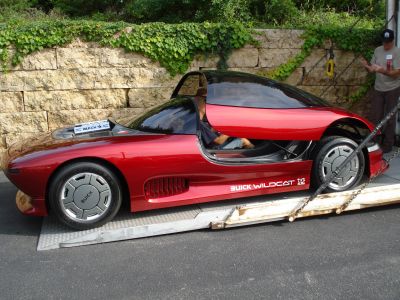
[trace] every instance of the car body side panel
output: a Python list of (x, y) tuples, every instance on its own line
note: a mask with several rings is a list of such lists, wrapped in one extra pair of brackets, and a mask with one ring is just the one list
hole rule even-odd
[[(309, 178), (312, 162), (304, 161), (280, 163), (221, 165), (208, 160), (201, 152), (197, 135), (153, 135), (145, 136), (116, 137), (64, 145), (26, 154), (11, 161), (7, 175), (16, 186), (26, 194), (32, 197), (35, 209), (31, 214), (36, 215), (47, 215), (45, 203), (47, 184), (52, 173), (62, 164), (71, 160), (97, 158), (105, 160), (120, 170), (128, 184), (132, 211), (139, 211), (197, 203), (265, 194), (301, 190), (309, 188)], [(167, 197), (154, 199), (146, 199), (144, 191), (144, 186), (147, 180), (172, 176), (183, 177), (189, 181), (189, 190), (183, 193)]]
[[(197, 136), (193, 135), (181, 136), (168, 135), (154, 141), (154, 145), (146, 144), (153, 151), (145, 151), (141, 154), (137, 153), (132, 155), (132, 164), (117, 164), (126, 176), (132, 193), (132, 211), (138, 211), (183, 205), (249, 196), (307, 189), (309, 185), (309, 178), (312, 162), (306, 161), (279, 163), (270, 163), (221, 165), (208, 160), (201, 152)], [(160, 178), (170, 176), (183, 177), (189, 180), (189, 190), (181, 194), (153, 199), (146, 199), (143, 188), (146, 181), (151, 179)], [(130, 154), (135, 152), (126, 149), (125, 154), (127, 159), (130, 160)], [(156, 166), (150, 162), (158, 162)], [(249, 184), (250, 187), (242, 187)]]
[(207, 118), (211, 125), (217, 130), (229, 136), (240, 137), (244, 137), (254, 139), (277, 140), (319, 140), (329, 125), (338, 120), (344, 118), (353, 118), (362, 121), (372, 131), (372, 124), (358, 116), (336, 108), (316, 108), (276, 109), (254, 108), (224, 106), (220, 105), (207, 104), (206, 109)]

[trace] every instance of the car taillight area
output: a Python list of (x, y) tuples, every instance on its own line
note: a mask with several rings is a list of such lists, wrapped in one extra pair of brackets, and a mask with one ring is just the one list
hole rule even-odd
[(370, 165), (370, 177), (374, 177), (379, 175), (383, 173), (389, 168), (389, 164), (383, 158), (383, 153), (379, 146), (377, 144), (377, 149), (376, 149), (372, 147), (368, 148), (369, 152), (368, 153)]
[(145, 195), (147, 199), (151, 199), (171, 196), (183, 193), (189, 190), (189, 182), (186, 178), (180, 177), (168, 177), (166, 178), (158, 178), (147, 181), (145, 185)]

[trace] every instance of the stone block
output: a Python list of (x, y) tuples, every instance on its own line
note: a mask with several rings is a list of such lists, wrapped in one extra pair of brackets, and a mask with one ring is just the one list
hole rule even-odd
[(150, 109), (138, 108), (122, 108), (124, 109), (120, 109), (114, 110), (111, 114), (111, 118), (124, 125), (125, 121), (127, 123), (132, 120), (142, 115), (145, 111), (149, 110)]
[(3, 149), (7, 148), (6, 135), (2, 134), (0, 137), (0, 149)]
[(9, 147), (13, 144), (22, 140), (23, 140), (36, 137), (39, 134), (35, 133), (16, 132), (13, 133), (10, 133), (5, 135), (5, 143), (7, 148)]
[(334, 105), (345, 106), (345, 105), (348, 101), (349, 90), (348, 86), (328, 86), (330, 85), (322, 86), (310, 86), (304, 85), (302, 86), (298, 86), (298, 88), (303, 89), (303, 90), (328, 101), (330, 103)]
[(355, 55), (354, 53), (347, 51), (338, 50), (334, 51), (334, 56), (335, 67), (340, 68), (345, 68), (349, 66), (354, 67), (360, 67), (362, 66), (358, 59)]
[(230, 56), (229, 57), (227, 63), (229, 67), (256, 67), (258, 64), (259, 60), (259, 56), (258, 49), (253, 48), (251, 49), (241, 48), (243, 49), (234, 50)]
[(333, 81), (334, 80), (327, 76), (325, 66), (319, 66), (307, 72), (306, 70), (302, 81), (302, 85), (309, 85), (313, 86), (320, 85), (324, 86), (329, 85), (333, 82)]
[(275, 29), (258, 29), (254, 35), (253, 35), (255, 39), (259, 41), (260, 45), (259, 46), (260, 48), (275, 49), (301, 49), (304, 43), (304, 39), (301, 38), (304, 32), (303, 30), (293, 30), (287, 29), (289, 30)]
[(57, 68), (56, 50), (53, 48), (45, 49), (31, 53), (23, 57), (21, 63), (15, 66), (12, 65), (11, 62), (12, 57), (15, 55), (16, 49), (11, 47), (7, 49), (9, 53), (8, 54), (9, 60), (7, 64), (8, 70), (13, 71), (18, 71), (25, 70), (29, 71), (34, 70), (53, 70)]
[(139, 53), (127, 52), (123, 49), (119, 48), (93, 48), (89, 47), (83, 48), (72, 48), (57, 48), (58, 66), (60, 68), (70, 69), (83, 68), (93, 68), (100, 67), (111, 68), (109, 67), (118, 68), (130, 68), (135, 67), (158, 68), (160, 67), (159, 63), (155, 62)]
[[(164, 87), (175, 88), (178, 83), (181, 79), (183, 75), (184, 74), (178, 74), (174, 76), (171, 76), (169, 72), (164, 68), (154, 68), (149, 70), (151, 75), (151, 76), (148, 82), (143, 81), (145, 82), (140, 86), (139, 84), (139, 87)], [(144, 69), (143, 67), (142, 70)]]
[[(326, 70), (326, 64), (329, 58), (329, 51), (324, 49), (314, 49), (311, 53), (305, 60), (300, 67), (304, 67), (306, 73), (312, 72), (317, 69), (321, 69)], [(353, 53), (346, 51), (336, 50), (338, 51), (334, 51), (334, 57), (335, 69), (344, 69), (348, 67), (351, 68), (357, 68), (362, 66), (359, 60)]]
[(5, 149), (0, 148), (0, 170), (3, 170), (3, 168), (6, 168), (5, 163), (5, 157), (7, 150)]
[(130, 88), (153, 87), (175, 87), (181, 76), (172, 77), (165, 68), (97, 68), (94, 75), (92, 72), (90, 76), (95, 76), (94, 88)]
[(126, 107), (127, 103), (126, 96), (126, 90), (120, 89), (106, 89), (102, 90), (87, 90), (55, 91), (29, 91), (24, 94), (25, 101), (24, 102), (26, 111), (39, 111), (43, 110), (50, 111), (66, 110), (87, 109), (92, 109), (119, 108)]
[(328, 59), (328, 52), (324, 49), (313, 49), (309, 56), (305, 58), (304, 62), (301, 65), (301, 67), (305, 68), (306, 73), (313, 69), (321, 68), (325, 68), (326, 63)]
[(300, 54), (300, 49), (260, 49), (259, 52), (259, 66), (262, 67), (275, 68), (287, 62), (291, 58), (295, 57), (299, 52)]
[(304, 68), (296, 68), (293, 72), (284, 82), (291, 85), (296, 86), (302, 84), (303, 76), (304, 72)]
[(335, 80), (337, 85), (361, 85), (366, 81), (368, 73), (364, 69), (357, 66), (355, 67), (344, 68), (340, 67), (335, 67), (335, 79), (332, 79), (329, 78), (326, 73), (326, 67), (324, 64), (323, 66), (319, 66), (305, 73), (302, 83), (304, 85), (329, 85), (334, 80)]
[(190, 66), (190, 69), (195, 70), (197, 70), (205, 68), (217, 68), (217, 65), (220, 58), (218, 55), (196, 55), (193, 60)]
[(57, 48), (57, 60), (58, 68), (68, 69), (87, 68), (94, 68), (99, 67), (100, 63), (100, 57), (98, 54), (98, 48)]
[(4, 91), (27, 91), (32, 90), (53, 89), (57, 86), (60, 87), (65, 86), (65, 81), (69, 78), (59, 75), (62, 73), (58, 70), (35, 70), (33, 71), (13, 71), (6, 73), (0, 73), (0, 89)]
[(38, 132), (44, 132), (48, 131), (47, 116), (46, 112), (18, 112), (14, 113), (0, 113), (0, 133), (5, 134), (19, 132), (29, 132), (33, 133)]
[(16, 112), (20, 112), (24, 110), (23, 103), (23, 96), (21, 92), (0, 92), (0, 113)]
[(136, 108), (147, 108), (159, 105), (169, 100), (172, 94), (173, 90), (172, 88), (134, 88), (129, 90), (128, 96), (129, 100), (129, 107)]
[(0, 73), (0, 90), (9, 91), (25, 91), (48, 90), (102, 89), (127, 88), (150, 87), (174, 87), (182, 76), (180, 75), (173, 77), (163, 68), (81, 68), (77, 69), (64, 69), (36, 71), (18, 71), (10, 72), (6, 74)]
[(48, 117), (49, 129), (52, 130), (62, 127), (79, 123), (86, 122), (101, 120), (106, 119), (112, 115), (113, 109), (82, 109), (80, 110), (69, 110), (53, 111), (48, 113)]
[(0, 72), (0, 91), (9, 91), (7, 92), (16, 91), (23, 91), (24, 89), (24, 79), (23, 75), (27, 73), (28, 72), (20, 71), (15, 72), (11, 71), (6, 73), (4, 72)]
[(48, 70), (57, 69), (56, 49), (43, 49), (43, 50), (36, 52), (33, 53), (25, 57), (24, 58), (21, 64), (15, 67), (14, 68), (14, 69), (23, 70)]
[(47, 90), (57, 90), (80, 89), (94, 89), (95, 77), (96, 75), (94, 73), (95, 69), (79, 69), (77, 70), (59, 70), (39, 72), (32, 72), (25, 74), (22, 79), (24, 82), (24, 91)]
[(123, 49), (119, 48), (99, 48), (96, 49), (100, 67), (112, 67), (121, 68), (132, 67), (155, 68), (159, 68), (160, 66), (158, 62), (154, 62), (150, 59), (139, 53), (127, 52)]
[[(351, 67), (344, 70), (340, 69), (336, 69), (337, 79), (337, 83), (340, 85), (350, 85), (348, 86), (357, 85), (361, 85), (366, 82), (368, 76), (368, 72), (366, 71), (364, 67), (360, 67), (356, 66), (357, 67)], [(340, 76), (338, 75), (341, 74)]]
[(24, 91), (49, 90), (79, 89), (90, 89), (94, 87), (95, 75), (89, 74), (83, 70), (54, 70), (52, 71), (46, 70), (44, 71), (39, 71), (25, 72), (23, 71), (10, 73), (10, 76), (14, 77), (16, 82), (21, 82)]

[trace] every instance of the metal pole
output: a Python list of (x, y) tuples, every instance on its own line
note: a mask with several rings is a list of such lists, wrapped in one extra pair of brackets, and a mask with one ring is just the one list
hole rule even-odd
[(399, 23), (400, 17), (400, 0), (397, 1), (395, 16), (396, 14), (396, 32), (395, 30), (396, 36), (396, 46), (399, 47), (400, 45), (400, 33), (399, 35), (400, 29), (400, 21)]
[(387, 28), (395, 31), (396, 30), (395, 25), (395, 18), (392, 18), (393, 15), (395, 15), (395, 9), (396, 5), (395, 0), (387, 0), (386, 13), (386, 18), (388, 22), (387, 27)]

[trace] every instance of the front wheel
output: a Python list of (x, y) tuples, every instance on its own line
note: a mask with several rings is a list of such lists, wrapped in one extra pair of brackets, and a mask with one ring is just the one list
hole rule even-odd
[(79, 230), (88, 229), (100, 226), (111, 220), (115, 216), (119, 209), (121, 204), (122, 194), (121, 186), (117, 177), (107, 168), (99, 164), (90, 162), (80, 162), (68, 165), (59, 170), (51, 182), (49, 192), (49, 203), (52, 210), (60, 221), (68, 226)]
[[(322, 139), (318, 147), (313, 166), (313, 182), (315, 187), (322, 185), (325, 181), (343, 162), (358, 146), (356, 142), (348, 138), (337, 136), (331, 136), (326, 138)], [(334, 192), (347, 190), (358, 184), (363, 176), (365, 165), (365, 160), (363, 152), (361, 150), (344, 168), (332, 181), (325, 190), (325, 192)]]

